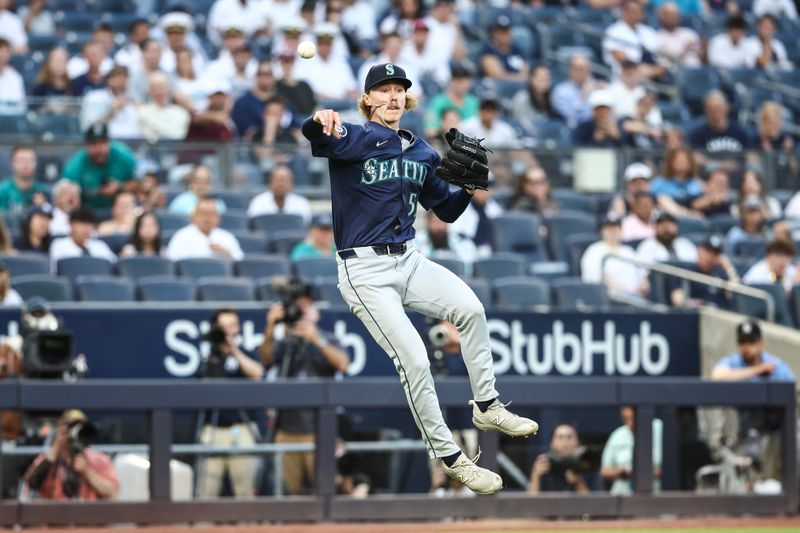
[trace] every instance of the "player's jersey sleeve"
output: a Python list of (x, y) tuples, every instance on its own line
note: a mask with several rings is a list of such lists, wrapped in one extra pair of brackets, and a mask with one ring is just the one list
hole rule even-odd
[(445, 202), (449, 198), (450, 192), (448, 183), (437, 176), (436, 172), (439, 167), (442, 158), (434, 152), (430, 160), (431, 172), (423, 184), (419, 199), (420, 203), (427, 211)]
[(368, 144), (364, 142), (366, 135), (362, 126), (347, 123), (343, 123), (339, 139), (322, 134), (322, 126), (315, 122), (309, 116), (302, 125), (302, 134), (311, 142), (312, 156), (349, 161), (360, 161), (368, 157)]

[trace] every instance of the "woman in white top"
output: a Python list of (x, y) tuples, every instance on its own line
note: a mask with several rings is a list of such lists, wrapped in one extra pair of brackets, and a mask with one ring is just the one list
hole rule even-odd
[(10, 287), (10, 280), (8, 272), (6, 269), (4, 264), (0, 263), (0, 304), (10, 306), (22, 305), (23, 301), (19, 293), (14, 289)]
[(193, 63), (193, 55), (190, 49), (186, 48), (180, 48), (176, 54), (176, 67), (173, 80), (174, 96), (175, 102), (185, 108), (191, 113), (197, 113), (205, 110), (207, 106), (207, 91), (200, 79), (196, 75)]
[(154, 213), (148, 211), (143, 213), (136, 219), (133, 231), (130, 240), (122, 249), (120, 253), (121, 257), (144, 256), (149, 256), (160, 255), (162, 252), (162, 243), (160, 225), (158, 219)]

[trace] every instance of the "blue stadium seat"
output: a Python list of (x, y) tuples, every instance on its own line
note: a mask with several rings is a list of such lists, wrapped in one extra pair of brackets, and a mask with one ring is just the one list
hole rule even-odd
[(121, 251), (124, 246), (128, 243), (130, 239), (130, 235), (118, 234), (109, 235), (99, 236), (97, 238), (102, 241), (110, 248), (112, 252), (118, 255)]
[(135, 288), (132, 282), (126, 279), (107, 276), (82, 276), (77, 283), (76, 290), (79, 300), (84, 301), (127, 302), (135, 300)]
[(265, 234), (248, 230), (235, 230), (231, 232), (237, 239), (242, 250), (245, 254), (265, 254), (268, 240)]
[(306, 235), (306, 230), (290, 230), (288, 231), (277, 231), (268, 235), (267, 252), (288, 255), (294, 247), (305, 239)]
[(593, 215), (575, 211), (576, 212), (558, 213), (552, 214), (545, 219), (545, 223), (548, 228), (548, 241), (552, 259), (559, 261), (569, 261), (569, 255), (567, 237), (578, 234), (589, 234), (596, 230), (597, 224)]
[(216, 257), (209, 257), (205, 258), (190, 258), (177, 261), (177, 271), (179, 276), (197, 279), (204, 277), (223, 277), (232, 275), (232, 265), (230, 261)]
[(677, 217), (677, 222), (679, 234), (685, 236), (692, 233), (701, 234), (707, 234), (710, 230), (710, 224), (706, 219), (702, 219), (681, 217)]
[(48, 114), (39, 114), (32, 123), (33, 133), (38, 136), (44, 138), (49, 138), (62, 139), (79, 137), (81, 133), (79, 121), (76, 117), (65, 114)]
[[(669, 276), (651, 270), (649, 273), (650, 289), (650, 300), (656, 303), (662, 304), (671, 305), (671, 296), (669, 293), (669, 288), (672, 284), (673, 276)], [(693, 263), (674, 260), (675, 261), (664, 261), (663, 264), (679, 268), (690, 269)]]
[(551, 283), (555, 280), (557, 280), (570, 277), (570, 268), (568, 263), (561, 261), (544, 261), (532, 263), (529, 267), (528, 275)]
[(486, 258), (480, 259), (475, 261), (473, 267), (473, 277), (480, 278), (488, 280), (497, 279), (501, 277), (524, 276), (527, 264), (524, 257), (518, 254), (497, 252)]
[(662, 114), (663, 121), (672, 124), (682, 124), (690, 121), (693, 118), (691, 114), (683, 101), (658, 101), (658, 107)]
[(292, 263), (292, 267), (296, 275), (302, 279), (311, 282), (318, 278), (338, 277), (338, 268), (336, 262), (333, 258), (323, 257), (315, 258), (298, 259)]
[[(771, 283), (769, 284), (749, 284), (750, 287), (766, 291), (773, 297), (775, 314), (774, 319), (776, 323), (792, 327), (793, 323), (791, 313), (789, 308), (787, 295), (782, 285), (777, 283)], [(734, 309), (738, 312), (750, 316), (757, 317), (763, 319), (767, 318), (767, 304), (762, 300), (747, 296), (736, 294), (734, 297)]]
[(492, 293), (490, 284), (487, 279), (468, 278), (465, 281), (470, 288), (475, 294), (476, 296), (484, 306), (486, 308), (492, 307)]
[(248, 220), (243, 211), (241, 214), (237, 213), (231, 213), (229, 208), (225, 213), (221, 215), (220, 223), (220, 227), (229, 231), (242, 231), (248, 229)]
[(494, 294), (494, 303), (496, 307), (519, 308), (531, 309), (535, 308), (539, 309), (543, 306), (548, 306), (551, 304), (550, 287), (547, 282), (539, 279), (528, 277), (508, 277), (497, 279), (492, 283), (492, 287)]
[(330, 277), (328, 278), (319, 278), (314, 284), (314, 289), (319, 300), (324, 301), (335, 307), (347, 307), (347, 306), (338, 288), (338, 277)]
[(144, 301), (172, 302), (177, 301), (195, 301), (196, 287), (193, 280), (176, 278), (173, 276), (150, 276), (139, 279), (137, 285), (139, 299)]
[(174, 276), (176, 273), (176, 265), (170, 260), (160, 256), (134, 256), (120, 259), (117, 264), (117, 272), (122, 276), (137, 280), (151, 276)]
[(9, 115), (1, 117), (3, 118), (0, 122), (0, 136), (13, 136), (16, 138), (30, 135), (30, 126), (28, 120), (22, 115), (17, 116), (15, 115)]
[(87, 9), (101, 13), (132, 13), (135, 9), (135, 2), (131, 2), (130, 0), (87, 0)]
[(173, 231), (178, 230), (188, 225), (190, 221), (189, 217), (181, 214), (172, 213), (165, 211), (160, 211), (156, 213), (162, 233), (171, 230)]
[(432, 257), (431, 260), (441, 266), (460, 277), (464, 277), (466, 273), (466, 266), (464, 262), (459, 259), (455, 258), (443, 257)]
[(578, 7), (570, 18), (579, 22), (601, 29), (605, 29), (616, 21), (614, 16), (610, 10), (606, 9), (598, 9), (587, 7)]
[(753, 238), (738, 242), (732, 250), (732, 255), (736, 257), (743, 258), (758, 259), (762, 258), (766, 255), (767, 241), (763, 238)]
[(561, 209), (572, 211), (578, 211), (593, 214), (597, 212), (598, 206), (597, 199), (587, 194), (570, 189), (560, 188), (553, 188), (551, 191), (551, 196), (559, 205)]
[(56, 13), (54, 18), (58, 26), (69, 32), (83, 32), (87, 33), (92, 32), (97, 22), (99, 22), (97, 14), (78, 11), (65, 11)]
[(28, 42), (29, 48), (32, 53), (41, 52), (46, 55), (50, 50), (58, 45), (62, 38), (60, 36), (54, 35), (28, 34)]
[(198, 279), (198, 299), (205, 301), (235, 301), (239, 302), (250, 301), (255, 301), (255, 287), (253, 281), (247, 278), (228, 278), (208, 277)]
[(232, 210), (241, 210), (245, 211), (248, 209), (251, 199), (251, 194), (245, 191), (237, 190), (219, 190), (213, 192), (213, 196), (224, 201), (227, 209)]
[[(115, 33), (122, 33), (126, 34), (129, 32), (131, 24), (140, 18), (136, 13), (129, 13), (111, 12), (103, 15), (102, 20), (105, 23), (109, 24)], [(132, 2), (126, 1), (126, 4), (132, 5)]]
[(35, 253), (20, 253), (16, 255), (3, 255), (0, 259), (4, 263), (9, 275), (12, 279), (20, 275), (39, 274), (50, 274), (50, 262), (47, 255)]
[(708, 221), (710, 225), (710, 232), (721, 235), (726, 235), (730, 229), (738, 224), (738, 218), (728, 214), (720, 214), (709, 217)]
[(19, 293), (24, 300), (26, 300), (34, 296), (39, 296), (48, 301), (54, 302), (61, 301), (73, 301), (73, 294), (72, 287), (68, 278), (54, 276), (47, 274), (30, 274), (18, 276), (14, 279), (12, 285)]
[(283, 276), (288, 277), (291, 273), (291, 265), (289, 261), (286, 257), (279, 255), (268, 255), (258, 255), (248, 256), (241, 260), (235, 262), (234, 267), (234, 272), (236, 276), (249, 278), (253, 280), (275, 276)]
[(76, 280), (78, 276), (101, 275), (110, 276), (113, 272), (113, 266), (108, 260), (100, 258), (87, 256), (60, 259), (57, 263), (56, 271), (59, 276), (64, 276), (72, 280)]
[(552, 285), (555, 304), (559, 307), (573, 309), (581, 311), (590, 310), (608, 310), (610, 303), (604, 286), (600, 284), (586, 283), (579, 279), (572, 278), (554, 281)]
[(274, 278), (270, 277), (258, 279), (255, 286), (259, 301), (280, 301), (281, 297), (274, 287)]
[(282, 214), (269, 214), (256, 216), (250, 219), (251, 228), (258, 231), (264, 231), (271, 233), (280, 231), (301, 230), (305, 230), (305, 223), (301, 215)]
[(535, 215), (511, 212), (497, 217), (492, 220), (494, 235), (495, 251), (523, 254), (528, 262), (548, 260), (546, 247), (539, 234), (539, 219)]
[(571, 275), (578, 277), (581, 275), (581, 268), (580, 263), (584, 253), (589, 246), (600, 239), (598, 233), (586, 233), (584, 234), (574, 234), (569, 236), (565, 239), (568, 252), (568, 261)]
[(699, 116), (703, 115), (703, 103), (707, 92), (713, 89), (721, 89), (722, 85), (721, 80), (716, 68), (712, 67), (698, 67), (696, 68), (686, 68), (681, 70), (679, 77), (681, 95), (687, 106), (693, 116)]
[(557, 148), (572, 146), (572, 133), (569, 127), (565, 123), (555, 120), (548, 120), (536, 126), (536, 134), (533, 139), (537, 147), (542, 147), (550, 149)]

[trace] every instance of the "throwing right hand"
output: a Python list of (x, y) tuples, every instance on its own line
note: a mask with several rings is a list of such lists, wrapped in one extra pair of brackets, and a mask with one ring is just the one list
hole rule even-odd
[(325, 135), (332, 136), (337, 139), (341, 138), (342, 124), (339, 113), (331, 109), (325, 109), (316, 112), (313, 116), (313, 120), (318, 123), (323, 127), (323, 132)]

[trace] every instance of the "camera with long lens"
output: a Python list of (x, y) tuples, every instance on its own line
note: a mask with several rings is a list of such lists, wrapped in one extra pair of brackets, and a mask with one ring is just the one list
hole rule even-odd
[(64, 379), (70, 381), (80, 378), (87, 370), (84, 358), (75, 359), (74, 354), (74, 334), (61, 326), (59, 319), (53, 314), (49, 305), (44, 299), (36, 297), (26, 302), (23, 312), (21, 328), (23, 365), (22, 372), (25, 377), (44, 379)]
[(227, 335), (220, 327), (214, 326), (201, 338), (210, 344), (210, 348), (208, 356), (201, 368), (200, 377), (211, 378), (220, 378), (225, 377), (225, 361), (227, 357), (222, 348), (227, 342)]
[(313, 293), (312, 287), (296, 278), (290, 278), (276, 289), (281, 298), (281, 302), (284, 310), (284, 316), (282, 320), (287, 326), (291, 326), (297, 323), (303, 317), (303, 311), (298, 302), (299, 298), (307, 297), (311, 298)]
[(69, 446), (70, 452), (73, 456), (82, 452), (91, 444), (96, 440), (98, 433), (97, 427), (93, 423), (86, 421), (73, 423), (68, 429)]
[(566, 455), (558, 455), (551, 450), (547, 456), (550, 461), (551, 467), (551, 472), (564, 474), (567, 470), (571, 470), (576, 473), (587, 472), (591, 471), (596, 468), (599, 463), (599, 457), (584, 446), (579, 446), (572, 454)]

